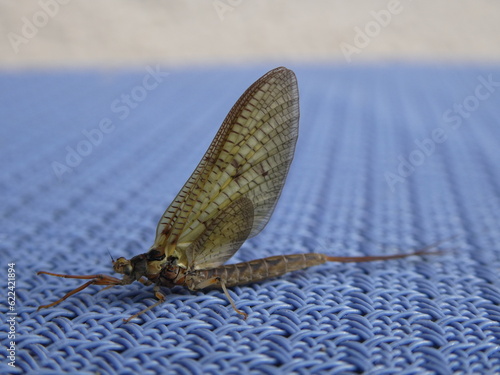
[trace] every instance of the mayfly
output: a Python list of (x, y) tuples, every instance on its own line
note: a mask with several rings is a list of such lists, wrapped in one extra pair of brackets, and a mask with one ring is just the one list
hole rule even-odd
[(153, 285), (158, 302), (125, 320), (128, 321), (164, 302), (165, 297), (159, 288), (182, 285), (194, 291), (209, 288), (221, 288), (234, 310), (245, 317), (246, 313), (238, 309), (228, 292), (228, 287), (256, 282), (327, 262), (360, 262), (395, 259), (416, 255), (430, 254), (428, 248), (410, 253), (391, 255), (351, 257), (336, 257), (318, 253), (310, 253), (274, 256), (236, 264), (223, 265), (238, 250), (245, 240), (258, 234), (268, 222), (280, 195), (292, 160), (298, 135), (299, 109), (298, 87), (295, 75), (291, 70), (281, 67), (270, 71), (249, 87), (239, 99), (230, 111), (198, 166), (160, 219), (154, 243), (149, 250), (128, 260), (122, 257), (112, 261), (114, 271), (125, 276), (121, 279), (102, 274), (88, 275), (68, 275), (41, 271), (37, 273), (66, 278), (83, 279), (88, 281), (51, 304), (40, 306), (39, 309), (53, 306), (91, 285), (125, 285), (138, 281), (145, 285)]

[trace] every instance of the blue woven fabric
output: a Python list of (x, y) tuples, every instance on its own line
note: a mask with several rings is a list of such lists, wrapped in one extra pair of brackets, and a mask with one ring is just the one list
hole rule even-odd
[(9, 324), (3, 314), (0, 355), (1, 374), (153, 374), (158, 373), (203, 374), (443, 374), (500, 373), (500, 125), (500, 69), (487, 66), (414, 66), (393, 64), (385, 66), (293, 67), (299, 82), (301, 106), (300, 134), (296, 154), (283, 194), (268, 226), (260, 235), (246, 242), (231, 262), (289, 253), (318, 252), (346, 256), (386, 254), (415, 250), (442, 239), (458, 236), (440, 245), (448, 254), (372, 263), (326, 264), (229, 291), (239, 308), (250, 314), (246, 321), (235, 313), (221, 291), (191, 292), (179, 287), (165, 291), (167, 302), (125, 325), (121, 320), (156, 302), (151, 288), (136, 284), (99, 291), (100, 287), (91, 287), (54, 307), (36, 312), (37, 306), (53, 302), (82, 282), (36, 275), (39, 270), (73, 274), (112, 273), (110, 257), (130, 257), (146, 251), (152, 243), (158, 219), (197, 164), (231, 106), (246, 88), (273, 66), (245, 68), (175, 69), (152, 67), (130, 71), (4, 72), (0, 74), (1, 168), (0, 193), (1, 205), (2, 313), (7, 312), (7, 263), (15, 262), (16, 285), (15, 368), (8, 366)]

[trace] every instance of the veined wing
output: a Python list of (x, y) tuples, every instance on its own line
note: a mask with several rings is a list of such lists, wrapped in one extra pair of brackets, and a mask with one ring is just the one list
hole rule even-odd
[(230, 111), (198, 166), (166, 211), (158, 224), (155, 242), (150, 250), (155, 258), (163, 255), (177, 257), (179, 266), (189, 267), (185, 250), (200, 236), (206, 231), (210, 221), (216, 217), (232, 203), (243, 197), (249, 199), (253, 206), (252, 227), (247, 237), (253, 237), (262, 230), (269, 220), (280, 194), (292, 160), (298, 133), (299, 106), (297, 82), (293, 72), (282, 67), (268, 72), (247, 89)]
[(204, 269), (217, 267), (229, 259), (241, 246), (248, 237), (252, 228), (254, 216), (253, 205), (249, 198), (241, 197), (230, 204), (216, 216), (205, 223), (206, 229), (185, 251), (187, 262), (191, 269)]

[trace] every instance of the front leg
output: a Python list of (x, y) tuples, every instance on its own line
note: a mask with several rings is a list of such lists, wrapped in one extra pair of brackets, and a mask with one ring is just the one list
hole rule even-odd
[(154, 283), (145, 277), (141, 277), (141, 279), (137, 280), (141, 283), (146, 286), (149, 286), (153, 284)]

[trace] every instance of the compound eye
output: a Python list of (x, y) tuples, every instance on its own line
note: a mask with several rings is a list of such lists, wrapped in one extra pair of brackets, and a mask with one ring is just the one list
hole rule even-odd
[(131, 262), (123, 257), (120, 257), (113, 263), (113, 267), (114, 271), (121, 274), (130, 275), (132, 274), (132, 267)]

